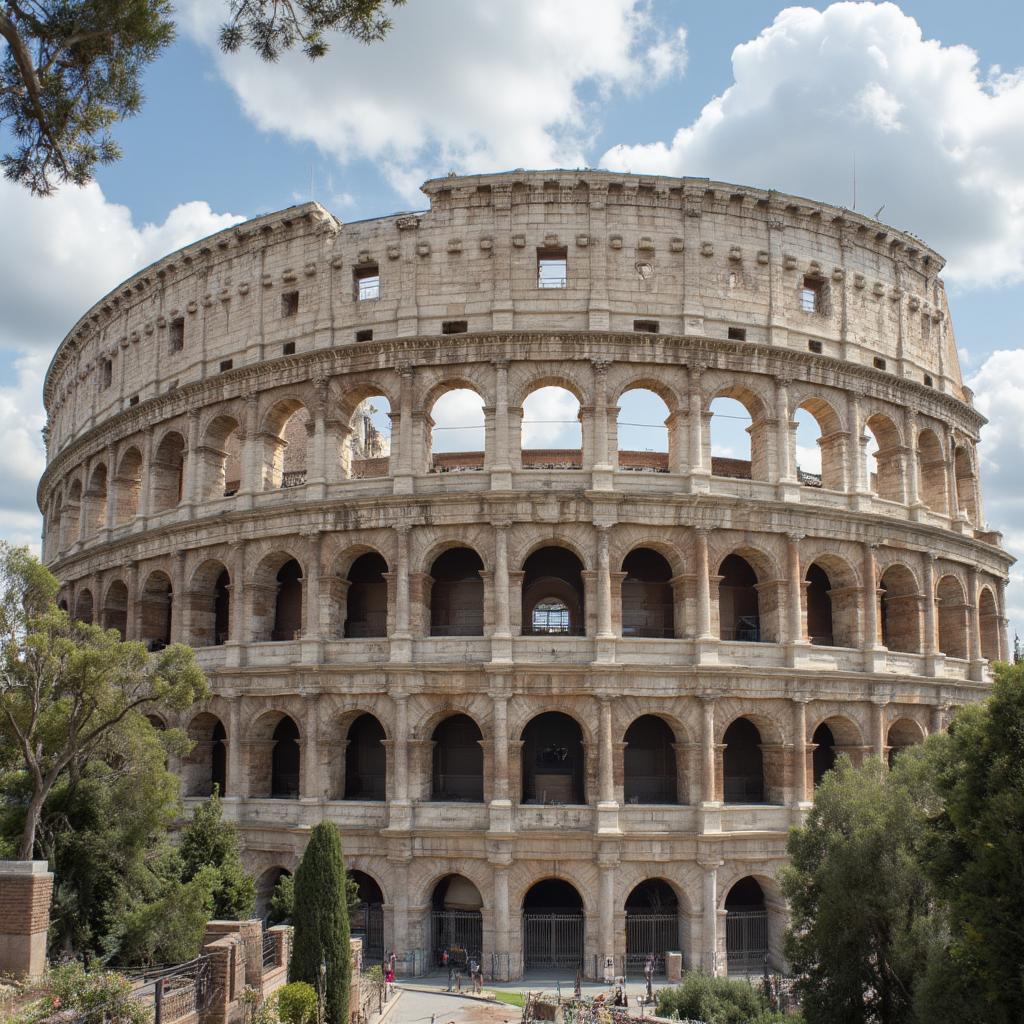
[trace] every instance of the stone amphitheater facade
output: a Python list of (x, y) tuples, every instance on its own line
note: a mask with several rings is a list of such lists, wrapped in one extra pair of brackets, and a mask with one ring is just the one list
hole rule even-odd
[[(514, 976), (533, 964), (582, 962), (587, 974), (664, 947), (681, 949), (686, 965), (718, 969), (763, 949), (778, 964), (786, 910), (775, 877), (785, 858), (786, 832), (809, 808), (815, 781), (837, 755), (884, 757), (942, 727), (954, 707), (986, 694), (990, 661), (1006, 656), (1004, 588), (1011, 560), (983, 521), (975, 450), (983, 421), (961, 379), (938, 254), (916, 238), (856, 213), (797, 197), (710, 181), (575, 171), (519, 172), (428, 181), (429, 210), (345, 224), (313, 202), (255, 219), (170, 254), (127, 280), (88, 311), (58, 348), (45, 382), (48, 464), (37, 494), (45, 519), (43, 548), (69, 610), (154, 645), (190, 642), (213, 687), (207, 707), (177, 722), (197, 743), (180, 770), (189, 803), (219, 784), (265, 898), (278, 874), (294, 868), (312, 823), (336, 821), (365, 900), (363, 927), (414, 970), (441, 945), (478, 945), (487, 969)], [(523, 400), (546, 385), (561, 385), (580, 401), (579, 450), (522, 450)], [(483, 397), (484, 453), (432, 454), (430, 409), (442, 394), (465, 387)], [(667, 406), (668, 454), (618, 450), (616, 427), (619, 398), (634, 387), (653, 391)], [(740, 400), (751, 415), (749, 462), (712, 458), (709, 404), (720, 395)], [(821, 478), (797, 472), (794, 415), (803, 408), (820, 424)], [(368, 398), (390, 407), (391, 448), (367, 446), (361, 413)], [(869, 468), (868, 431), (879, 443), (874, 472)]]

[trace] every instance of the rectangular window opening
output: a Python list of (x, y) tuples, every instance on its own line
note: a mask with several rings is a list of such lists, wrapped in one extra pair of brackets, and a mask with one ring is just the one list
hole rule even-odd
[(874, 368), (881, 370), (886, 370), (887, 366), (887, 363), (885, 359), (881, 357), (873, 357), (873, 364)]
[(745, 341), (746, 339), (746, 329), (738, 327), (729, 327), (727, 333), (728, 340)]
[(296, 349), (296, 344), (294, 341), (290, 341), (283, 344), (283, 355), (290, 355), (295, 353)]
[(182, 351), (184, 347), (184, 317), (179, 317), (172, 320), (169, 326), (169, 335), (170, 351), (175, 352)]
[(640, 333), (650, 333), (655, 334), (659, 333), (659, 322), (655, 320), (633, 320), (633, 331)]
[(923, 382), (925, 386), (930, 387), (934, 387), (934, 382), (932, 376), (928, 374), (924, 374)]
[(355, 331), (355, 342), (368, 342), (373, 340), (373, 329), (363, 329)]
[(291, 317), (297, 315), (299, 307), (299, 291), (290, 291), (282, 294), (281, 299), (281, 313), (282, 317)]
[(441, 333), (446, 335), (464, 333), (468, 332), (468, 321), (464, 320), (451, 320), (449, 321), (443, 321), (441, 327)]
[(808, 339), (808, 347), (809, 351), (819, 354), (823, 353), (823, 344), (820, 340)]
[(110, 387), (112, 383), (112, 360), (107, 359), (103, 361), (102, 368), (102, 381), (101, 385), (102, 389), (106, 389)]
[(132, 407), (138, 405), (139, 401), (139, 395), (134, 395), (129, 398), (129, 406)]
[(538, 248), (537, 252), (538, 272), (538, 287), (543, 289), (548, 288), (563, 289), (567, 287), (567, 248), (562, 246), (557, 248)]
[(219, 368), (221, 373), (231, 370), (233, 367), (233, 360), (231, 359), (220, 361)]
[(801, 307), (804, 312), (813, 313), (821, 312), (822, 306), (822, 282), (816, 278), (805, 276), (801, 290)]
[(374, 262), (359, 266), (353, 269), (354, 293), (357, 301), (373, 300), (380, 298), (380, 277), (378, 264)]

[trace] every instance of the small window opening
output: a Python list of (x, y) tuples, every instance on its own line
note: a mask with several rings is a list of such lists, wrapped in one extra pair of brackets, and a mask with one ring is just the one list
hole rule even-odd
[(233, 367), (233, 360), (229, 359), (220, 362), (220, 372), (225, 372), (231, 370)]
[(543, 289), (548, 288), (563, 289), (567, 287), (567, 248), (562, 247), (558, 248), (541, 248), (537, 249), (538, 271), (538, 287)]
[(815, 278), (805, 276), (801, 290), (801, 307), (804, 312), (813, 313), (821, 312), (822, 307), (822, 285), (820, 281)]
[(885, 359), (881, 357), (874, 357), (873, 362), (874, 368), (881, 370), (886, 370), (887, 366), (887, 363)]
[(112, 360), (107, 359), (103, 361), (102, 368), (102, 389), (106, 389), (110, 387), (112, 383)]
[(291, 317), (297, 315), (299, 307), (299, 295), (298, 291), (290, 291), (282, 294), (281, 299), (281, 313), (282, 317)]
[(729, 327), (727, 333), (728, 340), (745, 341), (746, 339), (746, 329), (738, 327)]
[(468, 321), (464, 320), (452, 320), (448, 321), (443, 321), (441, 327), (441, 333), (447, 335), (451, 334), (466, 333), (468, 330)]
[(363, 329), (355, 331), (355, 342), (367, 342), (373, 340), (373, 329)]
[(823, 353), (823, 344), (820, 340), (810, 339), (808, 341), (808, 349), (812, 352), (819, 354)]
[(380, 279), (378, 263), (373, 263), (354, 268), (353, 272), (355, 296), (357, 301), (363, 301), (376, 299), (380, 298)]
[(923, 382), (926, 387), (934, 387), (934, 382), (932, 376), (928, 374), (924, 374)]
[(650, 333), (655, 334), (659, 333), (659, 322), (655, 320), (633, 320), (633, 331), (641, 333)]
[(129, 398), (129, 405), (130, 407), (138, 405), (139, 401), (139, 395), (134, 395)]
[(296, 349), (296, 345), (294, 341), (290, 341), (283, 344), (283, 355), (290, 355), (295, 353)]
[(184, 318), (178, 317), (171, 321), (169, 329), (169, 335), (170, 349), (173, 353), (184, 349)]

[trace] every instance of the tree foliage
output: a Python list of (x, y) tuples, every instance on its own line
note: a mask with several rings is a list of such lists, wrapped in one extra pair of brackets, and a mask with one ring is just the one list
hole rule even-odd
[(678, 986), (658, 990), (655, 1013), (660, 1017), (699, 1021), (709, 1024), (800, 1024), (799, 1019), (770, 1009), (767, 999), (745, 980), (731, 979), (690, 972)]
[[(46, 196), (62, 183), (84, 184), (92, 179), (98, 166), (118, 160), (122, 154), (110, 131), (118, 122), (139, 112), (143, 104), (141, 81), (144, 70), (174, 41), (173, 0), (0, 0), (0, 39), (7, 43), (0, 51), (0, 125), (11, 133), (15, 147), (0, 159), (7, 178), (27, 187), (34, 195)], [(269, 62), (298, 45), (311, 60), (321, 57), (329, 50), (328, 33), (340, 32), (367, 44), (385, 37), (392, 24), (382, 11), (405, 0), (228, 0), (228, 17), (220, 30), (220, 44), (227, 53), (249, 46)]]
[(250, 917), (254, 911), (256, 890), (254, 877), (244, 870), (241, 858), (237, 831), (232, 823), (224, 821), (219, 796), (216, 790), (210, 798), (195, 809), (191, 820), (182, 831), (179, 854), (182, 862), (182, 881), (188, 883), (203, 870), (210, 869), (214, 872), (213, 898), (213, 914), (217, 919), (240, 920)]
[(68, 962), (53, 968), (46, 974), (44, 989), (46, 994), (26, 1007), (10, 1019), (9, 1024), (57, 1024), (71, 1020), (79, 1024), (148, 1024), (151, 1018), (149, 1009), (139, 1000), (132, 998), (133, 986), (127, 978), (115, 973), (102, 971), (88, 972), (78, 962)]
[(191, 648), (176, 643), (151, 656), (140, 642), (122, 642), (117, 632), (73, 620), (54, 603), (57, 581), (27, 550), (0, 542), (0, 745), (13, 748), (10, 771), (25, 778), (26, 801), (17, 858), (32, 859), (36, 848), (36, 832), (44, 802), (61, 779), (76, 784), (88, 765), (97, 772), (104, 764), (113, 778), (130, 766), (125, 754), (132, 746), (132, 732), (146, 714), (182, 710), (208, 695), (208, 687)]
[(294, 937), (289, 970), (289, 981), (306, 981), (319, 991), (320, 965), (325, 964), (324, 1012), (327, 1024), (347, 1024), (349, 1010), (350, 946), (346, 891), (346, 877), (339, 833), (334, 823), (322, 822), (313, 828), (308, 845), (295, 873), (293, 921)]

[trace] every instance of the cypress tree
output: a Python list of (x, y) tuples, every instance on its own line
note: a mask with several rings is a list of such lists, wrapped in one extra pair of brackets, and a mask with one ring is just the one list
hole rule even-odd
[(289, 973), (289, 981), (306, 981), (319, 991), (321, 961), (326, 965), (325, 1024), (348, 1024), (350, 971), (350, 939), (346, 892), (346, 879), (339, 831), (333, 823), (323, 822), (313, 828), (308, 845), (295, 873), (293, 921), (294, 934)]

